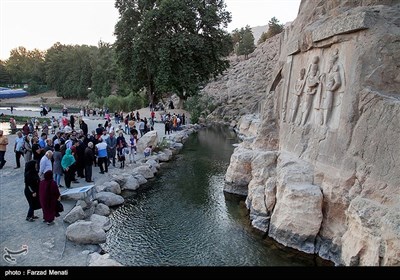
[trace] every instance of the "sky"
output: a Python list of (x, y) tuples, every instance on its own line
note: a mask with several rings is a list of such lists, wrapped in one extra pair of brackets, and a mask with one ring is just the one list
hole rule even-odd
[[(40, 50), (46, 50), (56, 43), (78, 45), (98, 45), (99, 40), (110, 43), (115, 42), (114, 27), (120, 17), (114, 6), (115, 0), (0, 0), (0, 60), (8, 59), (11, 49), (22, 46), (30, 50), (36, 48)], [(271, 18), (275, 17), (283, 24), (296, 18), (301, 0), (225, 0), (228, 10), (232, 15), (232, 21), (228, 26), (228, 32), (248, 25), (252, 27), (266, 25)]]

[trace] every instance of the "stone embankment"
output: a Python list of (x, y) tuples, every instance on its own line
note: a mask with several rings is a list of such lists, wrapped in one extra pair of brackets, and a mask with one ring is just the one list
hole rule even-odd
[[(124, 203), (124, 199), (121, 193), (126, 190), (134, 191), (138, 189), (150, 179), (154, 177), (164, 162), (170, 161), (183, 147), (183, 143), (188, 139), (189, 135), (199, 129), (200, 125), (187, 125), (180, 131), (163, 137), (162, 143), (158, 143), (157, 131), (152, 131), (145, 134), (141, 139), (139, 143), (138, 152), (142, 152), (146, 146), (151, 145), (154, 147), (163, 147), (159, 152), (153, 152), (151, 156), (138, 160), (128, 168), (122, 169), (115, 169), (109, 170), (108, 177), (105, 182), (95, 185), (88, 194), (74, 194), (62, 196), (64, 199), (77, 200), (75, 206), (64, 216), (63, 221), (68, 224), (65, 234), (68, 240), (78, 244), (100, 244), (106, 242), (106, 232), (113, 226), (109, 217), (112, 211), (111, 209)], [(101, 255), (97, 252), (94, 252), (90, 255), (89, 266), (112, 266), (120, 264), (106, 255)]]
[[(137, 153), (135, 157), (136, 163), (131, 163), (127, 161), (124, 169), (110, 166), (107, 174), (99, 174), (99, 167), (93, 167), (93, 192), (67, 195), (62, 195), (64, 210), (51, 227), (41, 221), (42, 214), (40, 209), (34, 212), (40, 218), (32, 222), (25, 221), (28, 205), (24, 196), (24, 168), (14, 169), (15, 161), (13, 150), (15, 135), (8, 135), (9, 141), (6, 156), (7, 163), (0, 172), (0, 247), (15, 253), (23, 249), (23, 254), (11, 255), (3, 254), (3, 258), (0, 258), (0, 265), (5, 267), (12, 266), (65, 266), (69, 267), (78, 266), (111, 266), (120, 265), (107, 254), (102, 253), (101, 245), (106, 239), (106, 233), (112, 225), (109, 216), (115, 208), (124, 203), (123, 195), (129, 195), (129, 190), (137, 190), (150, 179), (154, 177), (163, 164), (171, 160), (179, 152), (189, 135), (201, 127), (197, 125), (186, 125), (182, 130), (163, 137), (164, 127), (157, 124), (155, 131), (149, 132), (140, 139)], [(148, 145), (159, 146), (151, 156), (145, 159), (143, 153), (144, 147)], [(83, 179), (78, 184), (73, 184), (71, 189), (60, 188), (61, 193), (70, 190), (78, 189), (89, 186)], [(91, 127), (101, 120), (87, 120)], [(21, 167), (25, 162), (21, 160)]]

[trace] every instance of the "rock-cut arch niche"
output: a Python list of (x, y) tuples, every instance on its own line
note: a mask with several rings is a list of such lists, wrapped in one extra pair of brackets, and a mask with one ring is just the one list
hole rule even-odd
[[(273, 95), (275, 92), (279, 95), (278, 96), (277, 100), (281, 100), (281, 104), (277, 104), (278, 106), (276, 107), (280, 108), (281, 107), (280, 105), (282, 104), (282, 117), (284, 121), (285, 119), (286, 111), (286, 107), (285, 103), (284, 96), (282, 88), (283, 81), (282, 72), (282, 67), (278, 72), (273, 81), (270, 88), (269, 93)], [(262, 107), (261, 110), (260, 112), (262, 112)]]

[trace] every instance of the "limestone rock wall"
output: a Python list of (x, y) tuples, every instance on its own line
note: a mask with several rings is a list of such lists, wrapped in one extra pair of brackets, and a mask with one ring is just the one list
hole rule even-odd
[(216, 105), (216, 109), (207, 116), (208, 121), (223, 123), (228, 123), (233, 120), (238, 121), (242, 115), (258, 113), (260, 109), (260, 102), (266, 93), (269, 82), (271, 81), (273, 69), (278, 61), (281, 41), (281, 37), (277, 36), (262, 44), (245, 60), (241, 57), (231, 57), (230, 61), (231, 67), (220, 77), (206, 86), (202, 91), (202, 95), (212, 99), (211, 103)]
[[(302, 1), (297, 19), (281, 35), (280, 57), (274, 68), (260, 107), (260, 118), (257, 122), (257, 129), (250, 129), (248, 118), (243, 117), (237, 126), (246, 128), (246, 141), (235, 149), (227, 175), (229, 186), (225, 190), (234, 192), (237, 181), (243, 195), (247, 191), (246, 205), (249, 209), (253, 226), (266, 232), (280, 243), (310, 253), (315, 253), (338, 264), (349, 265), (400, 265), (400, 113), (400, 3), (394, 0), (375, 0), (355, 1), (345, 0), (317, 1)], [(247, 174), (240, 175), (237, 171), (244, 163), (247, 167)]]

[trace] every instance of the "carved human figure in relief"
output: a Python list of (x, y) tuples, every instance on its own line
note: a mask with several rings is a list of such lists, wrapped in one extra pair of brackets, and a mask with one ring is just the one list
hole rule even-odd
[(310, 113), (312, 106), (314, 97), (318, 90), (320, 83), (320, 75), (318, 63), (319, 63), (319, 56), (315, 56), (313, 59), (308, 72), (306, 80), (306, 86), (305, 99), (302, 108), (302, 119), (301, 123), (304, 125), (306, 123)]
[(326, 78), (326, 89), (323, 102), (323, 106), (322, 106), (324, 114), (323, 115), (323, 124), (327, 124), (331, 115), (333, 103), (334, 93), (341, 87), (342, 83), (338, 61), (338, 50), (336, 49), (331, 59), (330, 59), (328, 72)]
[(290, 121), (294, 123), (295, 121), (299, 106), (301, 97), (304, 90), (305, 83), (305, 79), (304, 79), (306, 71), (305, 67), (304, 69), (303, 67), (300, 71), (298, 80), (296, 81), (294, 89), (293, 96), (291, 111)]

